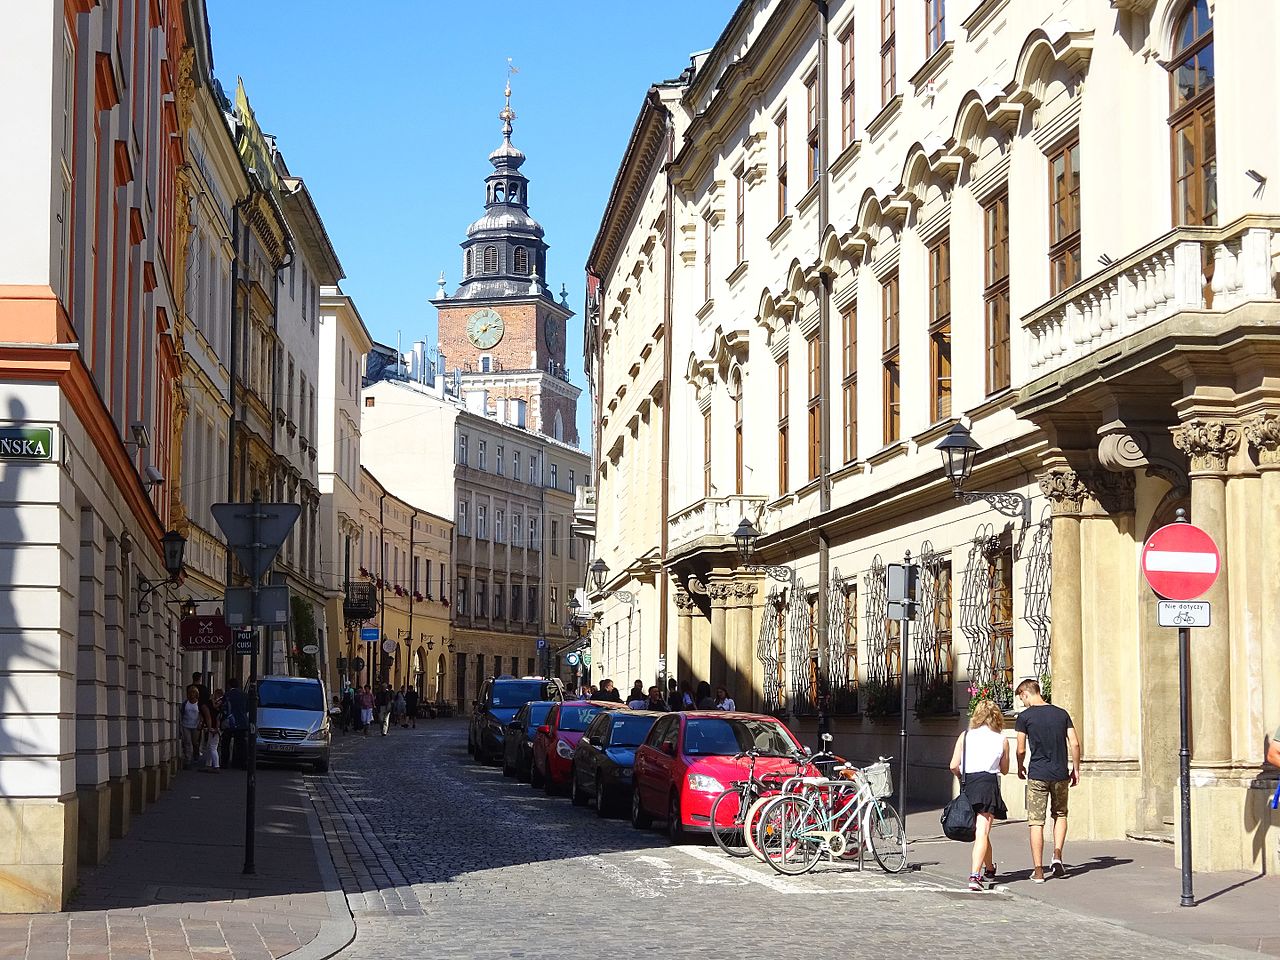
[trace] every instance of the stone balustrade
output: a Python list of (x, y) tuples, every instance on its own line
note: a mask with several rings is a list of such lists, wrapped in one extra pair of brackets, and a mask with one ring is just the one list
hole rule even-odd
[(676, 553), (706, 537), (731, 538), (743, 517), (748, 518), (759, 528), (766, 500), (764, 496), (734, 495), (727, 497), (702, 499), (672, 514), (669, 519), (669, 551)]
[(1035, 380), (1185, 310), (1224, 312), (1246, 301), (1278, 300), (1273, 282), (1276, 271), (1274, 260), (1280, 256), (1280, 217), (1248, 216), (1223, 227), (1183, 227), (1173, 231), (1068, 290), (1022, 319), (1026, 340), (1026, 369), (1023, 383)]

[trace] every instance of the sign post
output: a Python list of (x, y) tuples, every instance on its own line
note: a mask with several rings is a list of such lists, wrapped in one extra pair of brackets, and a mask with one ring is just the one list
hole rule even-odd
[(903, 828), (904, 847), (903, 851), (904, 861), (906, 854), (906, 776), (908, 752), (907, 713), (907, 698), (909, 651), (909, 625), (916, 615), (919, 567), (911, 562), (911, 553), (906, 551), (903, 564), (889, 564), (886, 568), (886, 619), (898, 620), (900, 624), (899, 672), (900, 676), (900, 760), (899, 767), (898, 812)]
[[(259, 626), (264, 622), (260, 602), (260, 580), (270, 567), (284, 540), (300, 515), (301, 507), (296, 503), (262, 503), (260, 492), (255, 489), (252, 503), (224, 503), (211, 505), (211, 513), (226, 537), (228, 547), (235, 553), (250, 582), (250, 617), (248, 623), (252, 628), (252, 647), (250, 653), (250, 674), (252, 681), (248, 686), (247, 704), (249, 727), (246, 738), (246, 805), (244, 874), (255, 874), (256, 743), (258, 647)], [(287, 609), (287, 587), (285, 605)]]
[(1190, 772), (1189, 666), (1190, 628), (1209, 626), (1211, 610), (1208, 602), (1192, 602), (1208, 590), (1217, 579), (1221, 564), (1218, 548), (1208, 533), (1188, 522), (1185, 510), (1179, 508), (1176, 521), (1155, 531), (1144, 545), (1141, 561), (1143, 573), (1153, 591), (1162, 598), (1159, 604), (1159, 624), (1178, 627), (1180, 705), (1179, 710), (1180, 741), (1179, 758), (1181, 838), (1181, 907), (1196, 906), (1193, 892)]

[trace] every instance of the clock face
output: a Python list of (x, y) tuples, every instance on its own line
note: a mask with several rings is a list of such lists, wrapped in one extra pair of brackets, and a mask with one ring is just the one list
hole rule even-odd
[(497, 345), (501, 340), (505, 331), (505, 322), (497, 312), (486, 308), (472, 313), (468, 319), (467, 326), (468, 337), (475, 346), (482, 349), (488, 349)]
[(561, 347), (562, 339), (557, 322), (552, 318), (547, 318), (544, 325), (544, 335), (548, 350), (554, 354), (558, 353)]

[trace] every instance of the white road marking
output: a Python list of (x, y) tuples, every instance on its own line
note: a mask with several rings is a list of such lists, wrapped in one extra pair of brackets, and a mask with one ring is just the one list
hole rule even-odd
[[(689, 856), (710, 864), (744, 881), (754, 883), (781, 894), (820, 895), (901, 893), (909, 892), (928, 893), (945, 892), (953, 888), (927, 881), (908, 882), (886, 874), (872, 873), (865, 876), (843, 874), (838, 877), (848, 882), (849, 886), (812, 886), (813, 874), (806, 877), (788, 877), (771, 872), (765, 873), (711, 850), (699, 846), (682, 845), (673, 848)], [(814, 873), (823, 871), (823, 865), (819, 864)]]
[(648, 882), (627, 873), (618, 866), (597, 855), (592, 855), (583, 859), (597, 865), (606, 877), (624, 888), (637, 898), (642, 899), (652, 899), (661, 898), (665, 896), (661, 891), (653, 888)]

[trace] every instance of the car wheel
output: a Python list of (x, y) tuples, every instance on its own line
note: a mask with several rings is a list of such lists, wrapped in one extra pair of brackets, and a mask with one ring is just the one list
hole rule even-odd
[(682, 824), (678, 793), (673, 793), (669, 802), (667, 820), (667, 833), (669, 841), (673, 844), (680, 844), (684, 839), (684, 832)]
[(530, 770), (529, 783), (534, 789), (543, 786), (543, 777), (537, 769), (535, 761), (530, 760)]
[(607, 817), (609, 810), (608, 796), (602, 779), (598, 775), (595, 782), (594, 797), (594, 803), (597, 816), (602, 818)]
[(647, 813), (643, 807), (638, 789), (634, 789), (633, 794), (631, 812), (631, 822), (633, 826), (638, 829), (648, 829), (652, 824), (652, 816)]
[(577, 806), (584, 806), (588, 803), (588, 798), (579, 787), (578, 775), (575, 767), (571, 769), (570, 788), (570, 797), (572, 805)]

